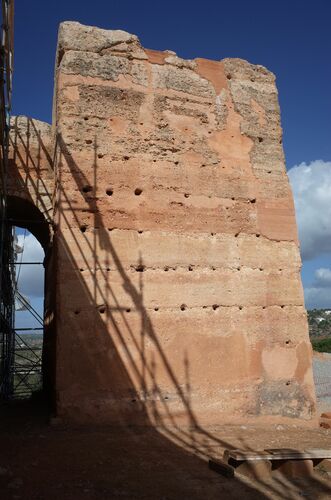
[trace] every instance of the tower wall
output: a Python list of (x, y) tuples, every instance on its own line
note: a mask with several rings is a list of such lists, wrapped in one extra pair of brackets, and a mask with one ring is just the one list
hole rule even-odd
[(57, 272), (56, 295), (57, 339), (57, 402), (59, 416), (82, 421), (192, 425), (209, 425), (260, 418), (279, 421), (284, 418), (311, 420), (315, 401), (311, 365), (311, 353), (300, 275), (300, 259), (293, 201), (284, 163), (279, 107), (274, 75), (264, 68), (236, 58), (213, 61), (204, 59), (184, 60), (171, 51), (160, 52), (142, 48), (137, 37), (122, 31), (107, 31), (67, 21), (60, 26), (57, 56), (54, 107), (56, 197), (54, 207)]

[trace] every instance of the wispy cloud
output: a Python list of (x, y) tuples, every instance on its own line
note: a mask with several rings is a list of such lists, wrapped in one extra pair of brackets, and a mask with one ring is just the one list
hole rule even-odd
[(331, 269), (327, 268), (320, 268), (314, 271), (314, 280), (311, 286), (305, 287), (305, 302), (307, 309), (322, 308), (331, 308)]
[[(293, 192), (301, 247), (301, 254), (304, 262), (330, 254), (331, 258), (331, 162), (321, 160), (317, 160), (308, 164), (302, 163), (291, 168), (288, 173)], [(316, 269), (311, 279), (311, 284), (304, 288), (306, 309), (331, 308), (331, 269), (324, 267)]]
[(316, 270), (314, 275), (315, 279), (314, 286), (319, 287), (330, 287), (331, 289), (331, 269), (327, 268), (320, 268)]
[(331, 162), (326, 162), (322, 160), (317, 160), (308, 164), (302, 163), (291, 168), (288, 173), (293, 192), (296, 210), (296, 214), (300, 239), (302, 260), (309, 260), (319, 255), (331, 252)]
[[(43, 297), (44, 293), (44, 267), (41, 265), (25, 265), (23, 264), (19, 272), (18, 288), (20, 292), (29, 297)], [(18, 235), (18, 244), (23, 247), (23, 240), (24, 242), (24, 249), (23, 251), (22, 262), (43, 262), (44, 256), (44, 252), (40, 244), (32, 234), (28, 233), (24, 240), (24, 235)], [(18, 262), (20, 262), (21, 256), (19, 253), (18, 258)], [(17, 270), (18, 272), (19, 265), (17, 265)]]

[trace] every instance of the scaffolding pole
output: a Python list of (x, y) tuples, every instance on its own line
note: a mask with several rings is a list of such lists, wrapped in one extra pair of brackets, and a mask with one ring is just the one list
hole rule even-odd
[(14, 252), (12, 226), (6, 221), (7, 195), (8, 156), (12, 85), (13, 57), (13, 34), (14, 0), (2, 0), (0, 43), (0, 212), (0, 332), (0, 398), (5, 399), (10, 399), (13, 392), (13, 385), (14, 381), (13, 374), (15, 341), (14, 322), (14, 286), (15, 282), (14, 267), (11, 263), (14, 259)]

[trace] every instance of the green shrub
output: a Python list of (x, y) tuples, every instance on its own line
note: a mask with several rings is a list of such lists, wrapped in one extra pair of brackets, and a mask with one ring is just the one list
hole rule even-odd
[(331, 353), (331, 338), (327, 338), (327, 339), (316, 340), (312, 340), (312, 345), (314, 350), (320, 352), (326, 352)]

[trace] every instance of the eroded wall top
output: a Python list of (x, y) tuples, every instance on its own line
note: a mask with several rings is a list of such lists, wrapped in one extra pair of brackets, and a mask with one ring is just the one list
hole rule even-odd
[[(112, 107), (114, 125), (120, 132), (121, 120), (130, 119), (137, 127), (131, 137), (131, 144), (123, 144), (123, 155), (130, 155), (130, 148), (135, 150), (136, 156), (147, 158), (156, 147), (164, 143), (161, 160), (170, 160), (188, 164), (194, 162), (203, 166), (199, 174), (192, 172), (193, 182), (199, 182), (202, 192), (209, 178), (213, 176), (217, 195), (232, 201), (233, 195), (236, 199), (232, 211), (241, 211), (243, 203), (251, 202), (250, 215), (238, 229), (261, 234), (270, 239), (297, 241), (293, 202), (285, 170), (278, 102), (274, 75), (261, 66), (253, 65), (239, 59), (226, 59), (220, 62), (201, 59), (183, 60), (170, 51), (159, 52), (142, 48), (137, 37), (122, 31), (111, 31), (85, 26), (71, 22), (64, 22), (60, 26), (57, 61), (59, 81), (67, 83), (58, 96), (57, 119), (61, 129), (61, 113), (72, 115), (93, 113), (94, 117), (106, 117), (107, 109), (103, 101), (108, 101)], [(156, 91), (153, 113), (149, 114), (152, 103), (152, 96), (145, 100), (141, 96)], [(108, 141), (98, 142), (102, 154), (108, 153), (109, 147)], [(168, 107), (167, 99), (171, 95), (178, 100)], [(81, 131), (91, 126), (91, 122), (80, 124)], [(105, 82), (113, 82), (112, 90), (107, 90)], [(98, 91), (91, 89), (98, 81), (99, 85)], [(166, 146), (166, 142), (172, 143), (171, 149)], [(75, 148), (83, 148), (76, 141)], [(186, 119), (187, 114), (191, 116), (191, 121)], [(172, 175), (175, 183), (176, 171)]]

